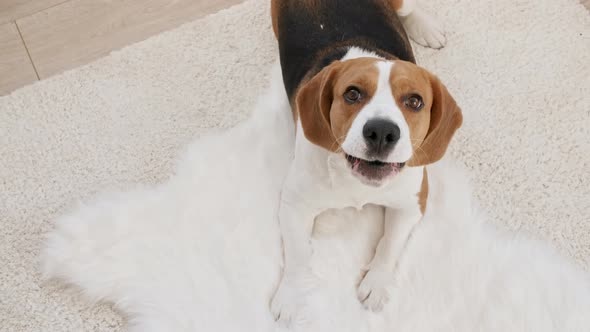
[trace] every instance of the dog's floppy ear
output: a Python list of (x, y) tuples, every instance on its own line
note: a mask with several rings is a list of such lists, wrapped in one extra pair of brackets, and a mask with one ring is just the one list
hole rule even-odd
[(429, 129), (424, 140), (408, 164), (411, 166), (421, 166), (433, 163), (441, 159), (446, 151), (449, 144), (455, 132), (462, 124), (463, 119), (461, 110), (446, 88), (437, 77), (427, 71), (433, 94), (433, 103), (431, 109)]
[(298, 91), (296, 98), (296, 105), (298, 114), (305, 136), (309, 141), (330, 151), (335, 151), (339, 148), (331, 128), (330, 114), (333, 98), (333, 84), (339, 67), (340, 61), (335, 61), (317, 74)]

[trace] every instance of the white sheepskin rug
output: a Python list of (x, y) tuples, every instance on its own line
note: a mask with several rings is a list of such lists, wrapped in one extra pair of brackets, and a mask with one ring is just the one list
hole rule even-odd
[[(75, 286), (92, 300), (113, 302), (128, 317), (130, 331), (279, 331), (269, 312), (269, 302), (280, 276), (282, 256), (277, 211), (281, 183), (292, 154), (293, 124), (276, 65), (269, 91), (261, 97), (252, 118), (232, 129), (202, 138), (190, 146), (178, 164), (176, 173), (167, 182), (152, 188), (140, 188), (129, 192), (104, 194), (59, 219), (47, 242), (42, 258), (44, 275), (61, 279)], [(501, 232), (486, 223), (472, 200), (466, 173), (447, 161), (430, 168), (431, 189), (426, 216), (412, 235), (394, 278), (391, 300), (382, 313), (376, 314), (365, 311), (356, 298), (356, 285), (382, 231), (382, 209), (370, 205), (361, 210), (328, 211), (319, 217), (314, 232), (313, 270), (320, 281), (311, 291), (305, 320), (298, 320), (289, 330), (326, 332), (335, 331), (587, 331), (590, 326), (590, 280), (587, 274), (544, 244), (515, 233)]]

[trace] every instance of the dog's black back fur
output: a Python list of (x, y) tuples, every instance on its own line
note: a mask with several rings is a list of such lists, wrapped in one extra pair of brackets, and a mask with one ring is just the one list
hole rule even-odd
[(281, 0), (278, 18), (278, 36), (281, 64), (285, 87), (291, 102), (297, 89), (303, 80), (309, 79), (330, 63), (343, 57), (351, 46), (356, 46), (376, 53), (388, 59), (398, 59), (415, 62), (413, 53), (407, 36), (397, 15), (386, 0)]

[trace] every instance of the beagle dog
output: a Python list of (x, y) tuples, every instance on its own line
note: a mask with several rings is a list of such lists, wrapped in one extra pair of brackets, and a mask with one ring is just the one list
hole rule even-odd
[(425, 209), (428, 186), (426, 166), (442, 158), (455, 132), (462, 124), (461, 110), (439, 79), (424, 69), (417, 66), (406, 31), (417, 43), (436, 48), (442, 47), (445, 42), (444, 36), (436, 24), (410, 0), (272, 0), (271, 6), (273, 29), (278, 40), (284, 85), (291, 104), (296, 125), (295, 154), (282, 190), (279, 215), (285, 258), (282, 280), (271, 302), (271, 310), (275, 318), (287, 324), (301, 313), (305, 303), (306, 291), (313, 279), (309, 265), (312, 249), (310, 242), (315, 218), (325, 210), (352, 207), (360, 208), (370, 203), (385, 207), (384, 233), (358, 289), (358, 298), (368, 310), (379, 311), (387, 301), (396, 263), (414, 225), (420, 220)]

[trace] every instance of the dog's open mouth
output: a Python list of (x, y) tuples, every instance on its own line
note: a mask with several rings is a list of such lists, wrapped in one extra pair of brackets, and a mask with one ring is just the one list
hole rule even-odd
[(397, 175), (405, 165), (405, 163), (388, 163), (377, 160), (371, 161), (359, 158), (346, 154), (345, 155), (347, 160), (352, 168), (353, 174), (362, 178), (372, 184), (380, 184), (385, 179)]

